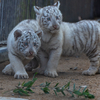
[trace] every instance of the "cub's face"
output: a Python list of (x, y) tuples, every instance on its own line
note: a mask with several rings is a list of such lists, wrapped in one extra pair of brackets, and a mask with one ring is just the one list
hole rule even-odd
[(40, 8), (36, 6), (34, 6), (34, 9), (36, 13), (37, 17), (36, 19), (38, 20), (40, 27), (44, 30), (48, 31), (52, 33), (54, 33), (59, 30), (62, 20), (62, 15), (59, 9), (60, 4), (59, 0), (58, 2), (51, 6), (47, 6), (43, 8)]
[(18, 52), (22, 55), (27, 59), (33, 59), (34, 57), (35, 56), (36, 56), (39, 49), (41, 45), (40, 38), (40, 34), (43, 34), (41, 33), (42, 31), (37, 32), (35, 33), (34, 31), (28, 30), (23, 31), (23, 32), (19, 30), (16, 30), (14, 34), (15, 40), (17, 45), (16, 49), (17, 47)]

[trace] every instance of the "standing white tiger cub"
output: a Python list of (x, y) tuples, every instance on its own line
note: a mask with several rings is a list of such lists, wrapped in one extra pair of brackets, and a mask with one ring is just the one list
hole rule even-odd
[(88, 70), (83, 71), (83, 74), (88, 75), (95, 75), (99, 70), (99, 54), (98, 47), (100, 40), (100, 25), (98, 22), (94, 21), (90, 21), (84, 20), (76, 23), (72, 23), (62, 22), (62, 14), (59, 9), (60, 3), (59, 1), (54, 4), (54, 5), (41, 8), (37, 6), (34, 6), (34, 9), (36, 13), (37, 18), (36, 18), (40, 26), (44, 33), (44, 34), (42, 37), (41, 43), (41, 47), (40, 51), (38, 55), (40, 59), (40, 68), (39, 68), (33, 71), (35, 72), (36, 71), (41, 74), (46, 74), (44, 75), (54, 77), (58, 76), (57, 72), (56, 71), (57, 67), (61, 54), (65, 56), (65, 55), (69, 56), (82, 54), (80, 53), (84, 52), (87, 55), (90, 61), (90, 66)]
[(41, 45), (41, 43), (40, 39), (42, 34), (42, 30), (40, 30), (39, 26), (37, 22), (38, 21), (32, 20), (25, 20), (21, 22), (10, 32), (10, 33), (8, 37), (7, 42), (8, 55), (10, 62), (10, 64), (9, 64), (4, 68), (2, 72), (5, 74), (7, 74), (11, 75), (12, 73), (14, 74), (14, 78), (19, 78), (17, 79), (22, 78), (22, 79), (25, 78), (29, 78), (29, 77), (26, 71), (25, 70), (24, 65), (26, 64), (36, 56), (39, 49)]

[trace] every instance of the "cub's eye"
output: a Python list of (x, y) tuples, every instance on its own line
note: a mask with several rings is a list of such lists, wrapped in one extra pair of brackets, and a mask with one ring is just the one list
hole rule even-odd
[(35, 43), (32, 45), (36, 46), (36, 43)]
[(56, 18), (57, 19), (59, 19), (57, 15)]
[(24, 46), (28, 46), (28, 42), (24, 42)]
[(50, 21), (50, 18), (48, 16), (47, 20)]

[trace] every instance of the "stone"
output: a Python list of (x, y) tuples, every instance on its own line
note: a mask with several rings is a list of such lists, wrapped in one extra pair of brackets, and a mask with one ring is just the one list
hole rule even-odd
[(74, 70), (77, 70), (77, 67), (75, 67)]
[(8, 56), (7, 47), (0, 47), (0, 62), (3, 62), (8, 60)]
[(6, 97), (0, 97), (0, 100), (30, 100), (28, 99), (18, 98)]

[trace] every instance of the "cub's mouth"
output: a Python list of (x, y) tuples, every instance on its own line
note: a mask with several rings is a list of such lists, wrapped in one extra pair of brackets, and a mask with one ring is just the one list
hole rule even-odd
[(56, 27), (51, 27), (53, 28), (49, 29), (50, 32), (54, 32), (59, 31), (60, 27), (58, 26), (54, 26)]
[(33, 59), (35, 57), (33, 56), (28, 56), (24, 58), (28, 59)]
[(54, 33), (59, 31), (59, 28), (57, 29), (50, 30), (51, 33)]
[(25, 56), (26, 59), (32, 59), (37, 55), (32, 51), (30, 51), (26, 53)]
[(26, 55), (26, 59), (32, 59), (36, 56), (33, 55)]

